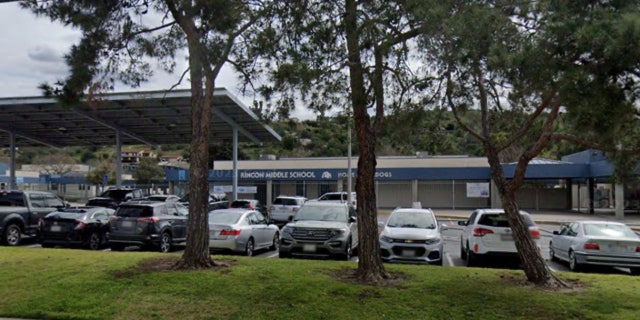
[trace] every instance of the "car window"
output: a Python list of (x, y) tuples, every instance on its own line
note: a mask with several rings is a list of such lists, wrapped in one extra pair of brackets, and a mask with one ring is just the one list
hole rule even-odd
[(476, 217), (478, 213), (478, 211), (474, 211), (471, 215), (467, 221), (466, 225), (472, 225), (475, 221)]
[(168, 215), (169, 213), (167, 207), (168, 206), (162, 205), (155, 208), (154, 213), (157, 215)]
[(30, 202), (32, 207), (41, 208), (46, 207), (45, 202), (44, 196), (41, 194), (35, 193), (37, 194), (30, 194), (29, 196)]
[(188, 216), (189, 213), (188, 208), (180, 204), (176, 204), (177, 209), (180, 215), (184, 216)]
[(64, 202), (56, 196), (52, 194), (48, 194), (44, 196), (45, 200), (45, 203), (47, 207), (54, 207), (58, 208), (60, 207), (64, 207)]
[(100, 220), (104, 222), (105, 221), (107, 220), (107, 216), (106, 212), (103, 211), (99, 211), (94, 213), (92, 219), (96, 220)]
[(243, 215), (243, 213), (241, 212), (219, 212), (213, 211), (213, 212), (209, 214), (209, 218), (208, 220), (210, 224), (236, 224)]
[(23, 195), (22, 193), (14, 192), (11, 192), (7, 193), (0, 193), (0, 206), (24, 206), (24, 200)]
[(260, 224), (266, 224), (266, 220), (263, 214), (259, 212), (256, 212), (254, 213), (255, 217), (259, 223)]
[(559, 233), (561, 235), (566, 235), (568, 234), (570, 229), (568, 225), (563, 225)]
[(177, 208), (174, 205), (170, 204), (169, 204), (165, 207), (167, 207), (167, 213), (170, 215), (179, 215), (178, 212)]
[(116, 216), (123, 217), (130, 217), (134, 218), (143, 217), (149, 217), (153, 216), (153, 208), (145, 206), (120, 206), (115, 213)]
[(585, 235), (601, 237), (622, 238), (629, 237), (636, 238), (638, 237), (633, 230), (631, 230), (628, 226), (621, 224), (604, 224), (584, 223), (584, 229)]
[[(509, 228), (510, 226), (507, 215), (503, 213), (494, 213), (496, 214), (490, 213), (491, 214), (485, 213), (480, 216), (478, 222), (479, 225), (482, 225), (494, 227), (500, 227)], [(535, 224), (528, 214), (524, 214), (520, 213), (524, 221), (526, 226), (530, 227), (535, 225)]]
[(569, 236), (576, 236), (578, 233), (579, 225), (576, 223), (572, 223), (569, 228), (569, 230), (567, 234)]
[(344, 197), (340, 194), (326, 194), (319, 199), (322, 200), (344, 200)]

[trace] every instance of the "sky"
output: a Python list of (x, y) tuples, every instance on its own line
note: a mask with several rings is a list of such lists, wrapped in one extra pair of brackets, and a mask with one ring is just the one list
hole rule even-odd
[[(58, 23), (53, 23), (46, 17), (37, 17), (28, 10), (20, 8), (17, 2), (10, 3), (0, 3), (0, 79), (0, 98), (13, 97), (26, 97), (39, 96), (43, 93), (37, 87), (43, 83), (54, 83), (58, 80), (64, 79), (68, 74), (68, 69), (64, 61), (64, 56), (69, 50), (71, 46), (79, 40), (80, 32), (71, 28)], [(148, 82), (135, 89), (123, 86), (117, 86), (115, 91), (140, 91), (168, 89), (177, 82), (184, 69), (178, 68), (175, 74), (167, 74), (161, 70), (157, 71), (155, 76)], [(216, 87), (224, 87), (243, 102), (248, 107), (252, 104), (253, 96), (243, 97), (239, 90), (234, 73), (228, 68), (224, 68), (216, 80)], [(291, 116), (303, 119), (313, 118), (311, 113), (298, 106)], [(188, 89), (186, 78), (178, 88)]]

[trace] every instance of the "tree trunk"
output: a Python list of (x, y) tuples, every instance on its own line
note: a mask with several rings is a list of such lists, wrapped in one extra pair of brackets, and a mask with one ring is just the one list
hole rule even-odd
[[(208, 149), (214, 86), (213, 78), (207, 73), (203, 71), (202, 58), (198, 54), (199, 50), (191, 42), (189, 46), (190, 52), (189, 61), (191, 73), (191, 116), (192, 134), (190, 147), (189, 202), (189, 214), (186, 245), (185, 250), (181, 258), (174, 267), (178, 269), (193, 269), (208, 268), (215, 265), (209, 251), (208, 240), (209, 229), (208, 224), (208, 197), (209, 193), (208, 178), (208, 165), (209, 153)], [(204, 89), (202, 81), (203, 77), (205, 81)]]
[(375, 148), (376, 144), (376, 133), (371, 127), (370, 118), (367, 112), (367, 101), (364, 80), (364, 73), (361, 60), (357, 21), (357, 5), (355, 0), (346, 0), (345, 29), (346, 27), (349, 66), (351, 99), (359, 145), (358, 175), (356, 182), (358, 225), (359, 259), (357, 277), (362, 281), (368, 283), (376, 283), (388, 277), (379, 253), (379, 244), (377, 228), (377, 214), (375, 188), (374, 180), (376, 164)]
[(493, 178), (496, 184), (503, 207), (514, 235), (515, 242), (522, 265), (527, 278), (531, 282), (537, 285), (549, 287), (563, 287), (567, 285), (554, 275), (548, 267), (530, 233), (528, 228), (519, 212), (519, 209), (515, 197), (515, 192), (519, 186), (509, 182), (504, 177), (504, 173), (497, 153), (491, 148), (486, 148)]

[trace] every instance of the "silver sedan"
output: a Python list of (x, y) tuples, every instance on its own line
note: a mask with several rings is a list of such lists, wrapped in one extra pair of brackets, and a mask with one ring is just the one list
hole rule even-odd
[(568, 261), (570, 270), (577, 271), (588, 265), (595, 265), (630, 268), (631, 274), (640, 275), (640, 237), (626, 225), (622, 223), (607, 221), (578, 221), (562, 227), (560, 231), (555, 231), (549, 245), (549, 252), (551, 260), (559, 260)]
[(221, 250), (244, 253), (247, 256), (252, 256), (254, 251), (265, 248), (273, 250), (278, 250), (279, 244), (279, 228), (273, 224), (269, 224), (266, 218), (259, 212), (254, 210), (240, 209), (222, 209), (210, 211), (208, 220), (209, 226), (209, 246), (210, 250), (215, 251)]

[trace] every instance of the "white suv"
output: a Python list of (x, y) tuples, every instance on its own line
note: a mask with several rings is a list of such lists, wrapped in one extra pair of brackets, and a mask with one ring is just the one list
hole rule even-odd
[(269, 210), (269, 218), (271, 222), (281, 227), (293, 219), (300, 208), (307, 200), (307, 197), (297, 196), (278, 196), (273, 202)]
[[(329, 192), (322, 195), (316, 200), (319, 201), (329, 201), (347, 203), (349, 199), (348, 198), (349, 193), (345, 191), (341, 192)], [(357, 205), (356, 192), (351, 192), (351, 201), (350, 206), (356, 209)]]
[[(478, 209), (473, 212), (468, 220), (458, 221), (458, 224), (465, 227), (461, 235), (460, 252), (461, 259), (466, 261), (466, 266), (474, 266), (481, 257), (495, 256), (510, 257), (518, 257), (517, 251), (512, 230), (510, 226), (506, 215), (502, 209)], [(540, 237), (540, 231), (527, 212), (519, 211), (525, 223), (528, 227), (531, 235), (537, 244)]]

